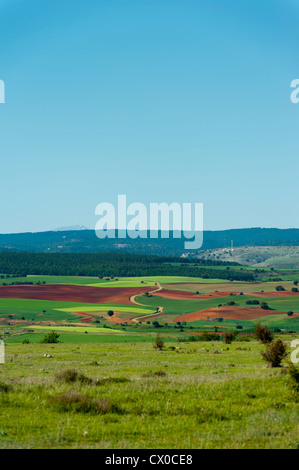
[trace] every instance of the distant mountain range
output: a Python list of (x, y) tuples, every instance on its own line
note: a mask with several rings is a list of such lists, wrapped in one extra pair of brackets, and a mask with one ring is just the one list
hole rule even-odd
[[(169, 238), (161, 238), (161, 233), (157, 239), (145, 238), (132, 239), (128, 238), (114, 238), (98, 239), (94, 230), (90, 230), (83, 226), (75, 227), (64, 227), (51, 231), (45, 232), (10, 234), (0, 234), (0, 251), (50, 252), (77, 253), (122, 252), (126, 253), (149, 254), (165, 256), (185, 256), (197, 254), (188, 252), (184, 248), (184, 238), (174, 238), (171, 233)], [(253, 228), (245, 228), (217, 231), (204, 231), (203, 245), (200, 251), (209, 249), (247, 246), (299, 246), (299, 229)]]
[(88, 230), (88, 228), (82, 225), (75, 225), (73, 226), (69, 226), (56, 228), (54, 231), (75, 231)]

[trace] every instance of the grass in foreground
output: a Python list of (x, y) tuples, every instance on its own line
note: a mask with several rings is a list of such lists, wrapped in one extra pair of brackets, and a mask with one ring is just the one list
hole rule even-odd
[[(6, 345), (6, 363), (0, 365), (0, 448), (229, 448), (299, 448), (298, 431), (299, 403), (295, 401), (289, 387), (289, 378), (284, 368), (267, 369), (260, 353), (265, 347), (255, 341), (245, 342), (236, 341), (229, 345), (220, 342), (180, 343), (166, 343), (163, 350), (155, 350), (152, 343), (108, 344), (46, 344)], [(46, 352), (53, 357), (43, 357)]]

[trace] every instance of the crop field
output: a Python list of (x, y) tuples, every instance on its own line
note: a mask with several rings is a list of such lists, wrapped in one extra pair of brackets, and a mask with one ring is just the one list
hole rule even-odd
[[(66, 276), (28, 276), (20, 278), (5, 279), (0, 288), (0, 334), (5, 346), (5, 363), (0, 365), (0, 448), (274, 448), (298, 448), (299, 401), (294, 394), (288, 372), (288, 359), (284, 359), (281, 368), (268, 368), (260, 353), (266, 348), (251, 335), (257, 322), (270, 327), (277, 338), (281, 338), (291, 353), (291, 341), (299, 337), (299, 294), (296, 281), (282, 279), (278, 282), (244, 282), (175, 276), (104, 279)], [(224, 332), (233, 332), (235, 338), (231, 344), (224, 344)], [(161, 350), (153, 348), (158, 332), (164, 343)], [(57, 342), (43, 342), (49, 334), (57, 335)], [(202, 334), (214, 334), (212, 341), (199, 340)]]
[[(21, 331), (31, 325), (50, 326), (77, 326), (81, 324), (96, 328), (117, 328), (125, 334), (146, 334), (160, 331), (166, 334), (191, 334), (195, 328), (197, 333), (204, 331), (225, 331), (229, 328), (239, 329), (239, 333), (251, 333), (257, 320), (284, 332), (299, 330), (299, 294), (296, 281), (284, 280), (278, 282), (268, 281), (240, 282), (215, 279), (192, 278), (177, 276), (167, 276), (128, 278), (107, 278), (103, 279), (86, 277), (61, 276), (28, 276), (24, 278), (11, 278), (13, 285), (7, 285), (6, 278), (4, 285), (0, 286), (0, 322), (6, 330), (5, 341), (19, 341), (18, 336), (24, 334), (28, 337), (28, 332)], [(31, 336), (33, 341), (37, 332), (33, 329)], [(266, 309), (260, 307), (264, 304), (268, 305)], [(110, 331), (113, 342), (115, 336)], [(31, 284), (32, 279), (36, 280)]]

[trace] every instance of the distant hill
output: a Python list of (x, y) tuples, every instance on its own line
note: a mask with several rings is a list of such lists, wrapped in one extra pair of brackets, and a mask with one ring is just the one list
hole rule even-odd
[[(100, 239), (96, 237), (94, 230), (83, 229), (77, 230), (66, 230), (44, 232), (11, 234), (0, 234), (0, 251), (7, 252), (17, 251), (34, 252), (87, 253), (116, 252), (121, 253), (148, 254), (163, 256), (182, 256), (195, 255), (196, 251), (191, 253), (184, 250), (184, 238), (161, 238), (153, 239), (149, 238), (137, 239), (126, 238), (122, 239)], [(200, 251), (221, 248), (230, 248), (232, 243), (234, 247), (247, 246), (299, 246), (299, 229), (253, 228), (217, 231), (204, 231), (203, 245)]]
[(242, 247), (226, 248), (219, 248), (207, 250), (203, 250), (196, 255), (197, 258), (212, 261), (226, 261), (235, 262), (244, 265), (252, 266), (258, 268), (271, 267), (279, 269), (281, 268), (286, 269), (299, 269), (299, 246), (240, 246)]
[(75, 226), (60, 227), (55, 229), (54, 231), (73, 231), (84, 230), (88, 230), (88, 228), (82, 225), (73, 225)]

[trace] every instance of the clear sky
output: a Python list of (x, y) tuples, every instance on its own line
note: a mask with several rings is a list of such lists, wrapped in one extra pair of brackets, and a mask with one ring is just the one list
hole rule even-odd
[(298, 227), (299, 160), (298, 156), (299, 106), (290, 102), (290, 82), (299, 76), (299, 1), (292, 0), (0, 0), (0, 77), (6, 85), (6, 104), (0, 104), (0, 184), (1, 191), (0, 233), (50, 230), (62, 226), (81, 224), (94, 228), (96, 222), (95, 207), (101, 202), (116, 202), (117, 194), (126, 194), (129, 202), (204, 202), (204, 230), (250, 227)]

